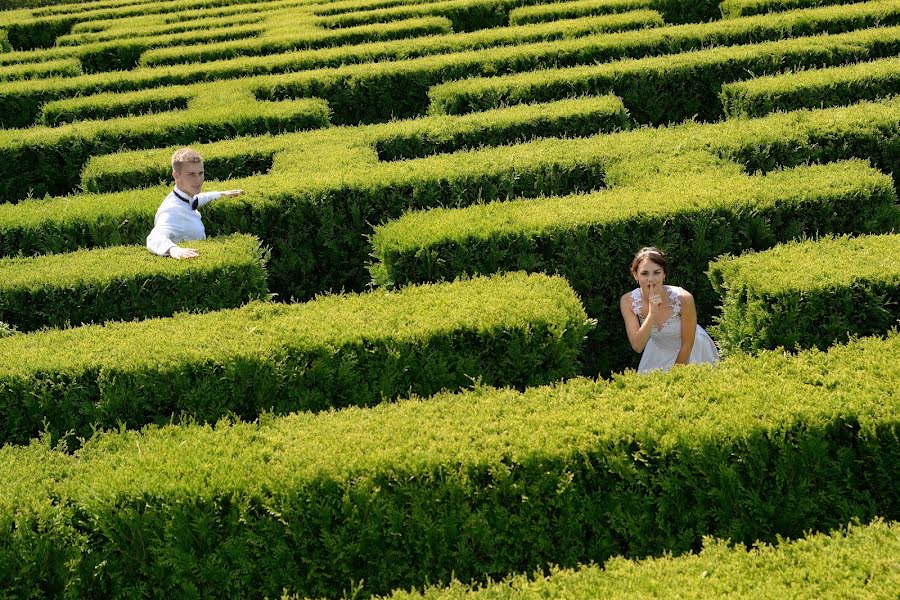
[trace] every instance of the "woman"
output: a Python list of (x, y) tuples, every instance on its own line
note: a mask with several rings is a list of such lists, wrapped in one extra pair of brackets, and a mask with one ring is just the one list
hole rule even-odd
[(716, 363), (720, 358), (714, 342), (703, 328), (697, 325), (697, 315), (693, 296), (681, 287), (664, 285), (665, 280), (669, 273), (668, 260), (661, 251), (653, 247), (641, 248), (635, 256), (629, 269), (640, 287), (621, 297), (620, 306), (630, 344), (636, 352), (643, 353), (638, 369), (642, 374), (657, 369), (667, 371), (676, 364)]

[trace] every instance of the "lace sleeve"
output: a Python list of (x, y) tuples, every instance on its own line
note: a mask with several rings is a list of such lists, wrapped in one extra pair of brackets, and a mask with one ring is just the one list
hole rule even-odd
[(632, 291), (631, 296), (631, 302), (632, 310), (640, 319), (641, 303), (641, 297), (640, 290), (639, 288)]
[(681, 288), (673, 286), (667, 286), (667, 290), (671, 306), (673, 311), (673, 315), (680, 315), (681, 311), (681, 293), (680, 295)]

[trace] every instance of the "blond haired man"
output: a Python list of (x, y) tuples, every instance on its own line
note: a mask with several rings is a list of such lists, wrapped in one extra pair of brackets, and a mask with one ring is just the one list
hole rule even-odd
[(173, 191), (165, 198), (156, 213), (153, 228), (146, 241), (147, 248), (153, 253), (178, 259), (198, 257), (197, 249), (179, 247), (178, 242), (205, 239), (205, 231), (200, 214), (197, 209), (220, 197), (234, 197), (242, 194), (242, 190), (217, 191), (201, 193), (201, 189), (205, 179), (203, 159), (199, 153), (190, 148), (182, 148), (172, 155), (172, 173), (175, 184)]

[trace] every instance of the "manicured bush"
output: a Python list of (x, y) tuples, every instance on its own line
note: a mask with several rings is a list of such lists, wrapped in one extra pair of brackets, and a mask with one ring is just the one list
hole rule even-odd
[(759, 116), (778, 110), (785, 111), (803, 108), (814, 108), (847, 105), (866, 100), (875, 100), (900, 93), (900, 61), (896, 57), (838, 67), (822, 68), (751, 79), (746, 81), (724, 84), (720, 96), (727, 117), (750, 116)]
[(851, 63), (868, 58), (897, 54), (900, 49), (900, 26), (881, 30), (869, 29), (834, 35), (810, 37), (726, 47), (596, 65), (543, 70), (498, 77), (471, 78), (448, 82), (434, 87), (429, 92), (432, 113), (458, 114), (524, 102), (540, 102), (581, 95), (614, 93), (622, 98), (632, 117), (639, 123), (659, 125), (695, 117), (704, 120), (718, 120), (722, 115), (722, 107), (718, 100), (723, 84), (762, 74), (777, 73), (794, 68)]
[(195, 260), (169, 260), (153, 255), (143, 246), (122, 246), (29, 258), (9, 258), (0, 260), (0, 319), (22, 331), (30, 331), (41, 328), (167, 316), (179, 311), (205, 311), (237, 307), (250, 301), (267, 297), (266, 275), (264, 269), (264, 254), (256, 237), (236, 235), (185, 244), (198, 249), (200, 257)]
[[(426, 110), (428, 90), (431, 86), (453, 79), (596, 63), (621, 58), (678, 52), (705, 47), (857, 29), (900, 23), (900, 7), (887, 0), (839, 7), (828, 7), (793, 13), (756, 16), (722, 22), (588, 36), (569, 40), (536, 42), (493, 48), (440, 44), (424, 51), (434, 55), (406, 60), (404, 52), (424, 52), (413, 41), (383, 42), (355, 50), (325, 49), (259, 57), (242, 57), (225, 61), (134, 70), (125, 74), (103, 73), (70, 78), (0, 83), (0, 127), (27, 127), (34, 122), (41, 104), (51, 100), (106, 91), (115, 92), (243, 77), (258, 99), (278, 99), (315, 96), (327, 100), (333, 112), (333, 122), (344, 124), (375, 121), (421, 114)], [(305, 69), (317, 70), (268, 76), (262, 75)], [(497, 44), (494, 34), (485, 32), (490, 46)], [(383, 60), (379, 64), (337, 64)], [(840, 48), (841, 55), (852, 54), (853, 48)], [(552, 23), (528, 27), (559, 27)], [(873, 29), (876, 38), (884, 33)]]
[(510, 11), (509, 20), (510, 25), (518, 25), (595, 15), (607, 14), (642, 9), (652, 8), (654, 4), (653, 0), (572, 0), (574, 1), (558, 2), (547, 4), (539, 4), (517, 8)]
[(764, 13), (788, 11), (805, 8), (838, 4), (844, 4), (847, 0), (723, 0), (719, 6), (723, 18), (733, 18)]
[(853, 524), (829, 534), (817, 533), (795, 541), (781, 539), (777, 545), (759, 543), (750, 548), (706, 537), (701, 553), (684, 556), (653, 558), (640, 561), (613, 558), (602, 566), (592, 565), (574, 569), (551, 569), (547, 574), (537, 574), (532, 578), (519, 575), (478, 587), (455, 583), (447, 588), (431, 587), (422, 592), (397, 591), (388, 597), (394, 600), (509, 599), (524, 600), (552, 598), (597, 598), (620, 599), (665, 597), (675, 590), (683, 597), (714, 600), (726, 597), (734, 599), (786, 598), (861, 597), (886, 600), (895, 597), (900, 581), (894, 558), (900, 553), (900, 524), (879, 519), (867, 525)]
[[(501, 577), (555, 564), (566, 568), (619, 555), (629, 558), (700, 550), (704, 535), (730, 539), (734, 543), (772, 542), (841, 527), (852, 519), (900, 518), (900, 484), (895, 474), (900, 455), (897, 433), (900, 335), (793, 356), (768, 351), (757, 357), (737, 355), (716, 366), (681, 366), (668, 375), (624, 374), (611, 382), (583, 380), (520, 392), (479, 388), (473, 392), (314, 415), (302, 414), (231, 425), (169, 427), (96, 436), (72, 457), (48, 448), (47, 442), (0, 449), (0, 562), (10, 595), (64, 589), (75, 596), (135, 595), (149, 589), (162, 596), (200, 595), (240, 597), (295, 593), (304, 597), (336, 597), (359, 586), (358, 593), (386, 593), (399, 587)], [(4, 347), (28, 335), (2, 340)]]
[(254, 56), (276, 54), (297, 50), (322, 48), (443, 34), (451, 34), (452, 23), (446, 17), (421, 17), (384, 24), (366, 25), (336, 30), (322, 30), (311, 27), (307, 30), (297, 26), (285, 27), (282, 31), (271, 30), (261, 37), (225, 42), (167, 48), (157, 48), (145, 51), (140, 58), (140, 65), (148, 67), (229, 59), (241, 56)]
[(245, 307), (202, 314), (180, 314), (171, 318), (43, 331), (0, 339), (0, 412), (6, 416), (0, 424), (0, 443), (22, 443), (46, 430), (53, 438), (87, 436), (94, 428), (135, 427), (184, 417), (209, 422), (228, 414), (251, 419), (266, 411), (281, 413), (355, 405), (368, 406), (409, 393), (432, 394), (441, 389), (464, 389), (477, 381), (525, 388), (575, 374), (579, 347), (589, 326), (579, 299), (563, 279), (513, 273), (509, 276), (413, 288), (401, 292), (322, 297), (306, 304), (253, 303)]
[(379, 262), (372, 268), (374, 281), (382, 286), (448, 280), (464, 274), (483, 274), (522, 269), (560, 274), (567, 278), (584, 301), (589, 316), (598, 320), (598, 327), (590, 334), (584, 364), (588, 374), (604, 373), (635, 365), (636, 357), (624, 334), (618, 298), (636, 286), (627, 269), (634, 251), (655, 241), (671, 255), (674, 268), (668, 280), (693, 292), (701, 321), (709, 322), (717, 300), (705, 276), (709, 260), (723, 253), (770, 247), (777, 242), (820, 232), (884, 231), (899, 222), (891, 180), (859, 161), (793, 169), (756, 177), (718, 172), (645, 179), (640, 187), (615, 189), (587, 195), (486, 204), (459, 209), (436, 209), (408, 214), (377, 228), (372, 239), (373, 254)]
[[(109, 94), (87, 100), (75, 99), (47, 105), (46, 120), (53, 124), (73, 120), (78, 122), (57, 127), (33, 127), (26, 130), (0, 130), (0, 198), (6, 201), (16, 201), (29, 196), (60, 195), (72, 192), (79, 184), (83, 167), (91, 156), (131, 148), (152, 148), (174, 144), (187, 145), (244, 135), (275, 133), (322, 127), (328, 125), (328, 107), (323, 101), (311, 98), (281, 102), (257, 101), (244, 89), (223, 84), (195, 86), (188, 92), (194, 95), (187, 100), (181, 90), (152, 90), (120, 96)], [(149, 108), (169, 109), (185, 104), (186, 110), (117, 118), (101, 121), (80, 121), (84, 118), (105, 117), (144, 111)]]
[(63, 76), (75, 76), (81, 74), (81, 63), (76, 59), (60, 59), (38, 63), (33, 63), (13, 64), (0, 66), (0, 81), (6, 81), (28, 79), (37, 79), (46, 77)]
[[(202, 153), (244, 172), (241, 164), (273, 166), (267, 176), (207, 185), (248, 189), (243, 198), (216, 202), (203, 212), (208, 234), (253, 233), (273, 249), (269, 266), (270, 288), (284, 297), (309, 298), (324, 290), (363, 290), (370, 278), (365, 266), (372, 249), (366, 238), (373, 227), (414, 208), (466, 206), (480, 202), (642, 185), (645, 179), (671, 173), (724, 170), (711, 175), (711, 182), (740, 170), (765, 172), (811, 162), (823, 163), (857, 157), (867, 159), (884, 172), (900, 173), (900, 102), (888, 100), (851, 107), (773, 115), (766, 118), (633, 131), (574, 140), (550, 139), (503, 147), (477, 149), (477, 137), (465, 133), (471, 123), (505, 123), (492, 137), (500, 144), (503, 129), (515, 141), (519, 128), (548, 107), (520, 107), (523, 119), (504, 121), (504, 110), (486, 115), (435, 118), (355, 128), (337, 128), (268, 138), (242, 139), (199, 147)], [(103, 195), (87, 194), (65, 198), (0, 206), (0, 256), (32, 255), (116, 244), (141, 244), (152, 225), (153, 214), (167, 190), (158, 188)], [(137, 186), (167, 179), (171, 149), (114, 155), (95, 162), (94, 176), (110, 185)], [(465, 150), (411, 161), (378, 162), (377, 150), (382, 140), (430, 138), (443, 129), (440, 151)], [(885, 204), (860, 231), (878, 232), (898, 217), (896, 208)], [(385, 158), (415, 154), (417, 145), (385, 144)], [(456, 148), (443, 141), (459, 126)], [(579, 106), (591, 113), (591, 100)]]
[(783, 245), (764, 252), (721, 258), (710, 264), (709, 277), (715, 289), (722, 296), (722, 311), (714, 331), (724, 350), (752, 351), (780, 346), (790, 349), (816, 347), (823, 349), (854, 336), (881, 334), (900, 324), (900, 265), (895, 258), (900, 245), (900, 234), (816, 240)]

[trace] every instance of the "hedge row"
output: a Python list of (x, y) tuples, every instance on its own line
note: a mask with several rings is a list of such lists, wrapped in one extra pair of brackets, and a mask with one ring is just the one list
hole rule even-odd
[(30, 258), (9, 258), (0, 260), (0, 319), (23, 332), (44, 328), (168, 316), (180, 311), (207, 311), (238, 307), (252, 300), (267, 298), (267, 283), (264, 268), (264, 255), (257, 238), (246, 235), (236, 235), (190, 243), (201, 253), (198, 259), (189, 261), (169, 260), (153, 255), (143, 246), (125, 246)]
[[(507, 25), (509, 21), (509, 12), (516, 7), (539, 2), (541, 0), (439, 0), (430, 2), (381, 7), (366, 7), (361, 10), (334, 12), (320, 22), (324, 27), (337, 28), (388, 22), (403, 19), (427, 16), (443, 16), (450, 19), (453, 24), (453, 30), (459, 32), (486, 29)], [(327, 11), (315, 11), (324, 16)]]
[(720, 10), (723, 18), (734, 18), (765, 13), (788, 11), (813, 7), (850, 3), (846, 0), (723, 0), (719, 5)]
[[(26, 10), (9, 13), (0, 13), (0, 27), (8, 32), (10, 44), (17, 50), (28, 50), (53, 47), (57, 37), (67, 34), (76, 29), (76, 26), (87, 22), (147, 15), (184, 12), (192, 17), (198, 16), (198, 10), (218, 6), (245, 4), (243, 11), (253, 11), (252, 0), (189, 0), (175, 3), (163, 0), (158, 2), (129, 2), (94, 8), (91, 3), (61, 7), (57, 10), (38, 11), (34, 10)], [(232, 13), (237, 12), (233, 8), (226, 11)]]
[[(376, 148), (390, 149), (385, 158), (417, 155), (416, 137), (433, 137), (432, 130), (459, 127), (485, 117), (501, 120), (506, 111), (482, 115), (428, 119), (356, 128), (337, 128), (273, 138), (228, 141), (200, 148), (201, 152), (237, 169), (245, 158), (252, 165), (273, 165), (267, 176), (221, 184), (249, 190), (242, 200), (217, 202), (203, 213), (210, 236), (238, 231), (254, 234), (273, 247), (269, 271), (271, 289), (285, 297), (308, 298), (322, 290), (363, 290), (370, 278), (364, 266), (372, 250), (365, 237), (375, 226), (414, 208), (449, 207), (541, 194), (554, 195), (612, 187), (640, 186), (647, 177), (682, 171), (721, 169), (733, 173), (742, 168), (766, 171), (807, 162), (827, 162), (855, 157), (867, 158), (884, 171), (900, 174), (900, 104), (892, 100), (846, 108), (773, 115), (762, 119), (731, 121), (713, 125), (690, 124), (666, 129), (650, 129), (578, 140), (555, 139), (434, 156), (412, 161), (378, 162)], [(142, 241), (165, 189), (65, 198), (0, 207), (0, 255), (34, 254)], [(169, 150), (120, 154), (93, 160), (85, 177), (109, 186), (139, 186), (166, 179)], [(480, 148), (478, 133), (458, 136), (458, 144), (440, 150)], [(526, 123), (548, 106), (519, 107)], [(501, 128), (511, 140), (517, 139), (515, 118)], [(863, 229), (870, 232), (891, 215), (882, 213)], [(711, 186), (723, 174), (711, 174)], [(399, 143), (410, 139), (407, 150)], [(581, 106), (590, 113), (590, 103)]]
[(723, 85), (720, 97), (727, 117), (758, 116), (778, 110), (784, 111), (789, 110), (846, 105), (866, 100), (872, 100), (900, 93), (900, 59), (894, 57), (852, 65), (810, 70), (752, 79), (747, 81)]
[(174, 48), (156, 48), (145, 51), (140, 57), (139, 64), (146, 67), (231, 59), (238, 57), (278, 54), (294, 51), (379, 42), (397, 39), (452, 34), (452, 23), (444, 17), (422, 17), (384, 24), (368, 25), (337, 30), (323, 30), (295, 27), (268, 30), (262, 37), (226, 42), (193, 45)]
[[(335, 123), (360, 123), (421, 114), (431, 88), (445, 81), (506, 74), (603, 62), (624, 56), (658, 54), (711, 45), (755, 41), (765, 37), (781, 38), (787, 35), (851, 29), (873, 23), (894, 23), (900, 15), (900, 6), (867, 3), (862, 6), (818, 9), (790, 15), (769, 15), (742, 20), (690, 26), (653, 28), (632, 32), (584, 37), (577, 39), (486, 49), (479, 52), (463, 52), (369, 65), (352, 65), (333, 70), (308, 71), (258, 80), (257, 93), (271, 99), (314, 96), (325, 98), (332, 108)], [(880, 55), (880, 44), (873, 49), (858, 48), (851, 44), (842, 46), (837, 53), (847, 58)], [(875, 30), (874, 37), (884, 36), (890, 45), (890, 32)], [(818, 45), (811, 41), (809, 51), (818, 60)], [(795, 62), (803, 64), (802, 51), (798, 46)], [(661, 93), (658, 88), (651, 88), (644, 96)], [(746, 72), (740, 70), (732, 79), (747, 77)], [(827, 55), (821, 58), (821, 64), (832, 64)], [(717, 108), (717, 88), (711, 96)], [(640, 96), (640, 92), (631, 88), (630, 94)], [(665, 64), (669, 57), (659, 59)]]
[(193, 18), (183, 21), (171, 21), (161, 16), (143, 17), (135, 21), (119, 23), (115, 21), (109, 22), (110, 26), (94, 31), (80, 31), (61, 36), (56, 41), (56, 46), (82, 46), (99, 42), (117, 41), (125, 38), (163, 36), (174, 34), (180, 34), (184, 43), (183, 35), (190, 35), (192, 43), (194, 35), (207, 33), (210, 29), (231, 28), (253, 25), (260, 25), (268, 14), (264, 10), (257, 14), (243, 14)]
[[(615, 556), (640, 557), (697, 550), (707, 534), (745, 544), (837, 528), (853, 519), (900, 518), (900, 484), (895, 474), (900, 455), (897, 433), (900, 335), (792, 357), (776, 353), (734, 356), (714, 368), (691, 366), (651, 377), (628, 373), (611, 382), (584, 380), (521, 392), (490, 389), (316, 415), (303, 414), (232, 425), (171, 427), (95, 436), (74, 457), (49, 449), (46, 443), (0, 449), (0, 560), (10, 593), (54, 595), (63, 589), (75, 596), (137, 595), (148, 589), (162, 596), (272, 597), (283, 592), (315, 597), (388, 592), (399, 587), (501, 577), (555, 564), (566, 568)], [(859, 377), (862, 370), (881, 372), (880, 377)], [(29, 335), (0, 340), (3, 347)]]
[[(674, 52), (718, 44), (736, 44), (759, 40), (848, 30), (900, 22), (900, 6), (891, 0), (746, 18), (708, 24), (646, 29), (634, 32), (588, 36), (570, 40), (526, 43), (515, 46), (463, 51), (457, 45), (439, 41), (429, 52), (452, 52), (448, 54), (403, 60), (399, 52), (420, 52), (412, 41), (372, 43), (353, 50), (328, 49), (262, 57), (246, 57), (220, 62), (141, 69), (125, 74), (98, 74), (62, 79), (0, 83), (0, 126), (30, 126), (44, 101), (105, 91), (119, 92), (143, 88), (247, 76), (253, 74), (303, 69), (352, 60), (384, 60), (392, 54), (397, 60), (372, 64), (359, 64), (246, 80), (260, 98), (311, 96), (326, 98), (333, 110), (335, 123), (352, 123), (421, 114), (426, 108), (428, 88), (449, 79), (602, 62), (623, 57)], [(485, 32), (488, 40), (497, 34)]]
[(653, 0), (572, 0), (563, 2), (557, 2), (549, 4), (539, 4), (517, 8), (510, 11), (509, 20), (510, 25), (519, 25), (575, 18), (593, 15), (598, 15), (652, 8), (654, 4)]
[(704, 538), (702, 551), (687, 556), (654, 558), (638, 561), (614, 557), (601, 567), (593, 565), (572, 569), (553, 568), (531, 578), (520, 575), (482, 586), (469, 586), (456, 582), (447, 588), (431, 587), (422, 592), (399, 591), (387, 596), (393, 600), (542, 600), (548, 598), (589, 599), (593, 598), (628, 599), (669, 597), (676, 590), (680, 597), (715, 600), (725, 597), (750, 600), (788, 598), (816, 600), (823, 598), (844, 598), (893, 599), (900, 588), (900, 571), (896, 567), (895, 557), (900, 554), (900, 524), (878, 519), (867, 525), (853, 524), (829, 534), (812, 534), (798, 540), (780, 539), (776, 546), (758, 542), (750, 548), (711, 538)]
[(5, 81), (27, 79), (37, 79), (49, 77), (72, 77), (82, 74), (82, 68), (79, 59), (66, 58), (37, 63), (10, 64), (0, 66), (0, 81)]
[(635, 286), (627, 267), (636, 249), (656, 242), (669, 252), (675, 266), (668, 280), (693, 292), (701, 321), (710, 320), (717, 300), (705, 276), (709, 260), (723, 253), (765, 248), (798, 236), (824, 232), (884, 231), (900, 223), (892, 181), (860, 160), (754, 176), (719, 171), (648, 178), (641, 186), (621, 188), (585, 195), (486, 204), (459, 209), (436, 209), (411, 213), (377, 228), (370, 242), (377, 262), (372, 269), (374, 282), (383, 286), (449, 280), (464, 274), (485, 274), (519, 269), (559, 274), (567, 278), (582, 298), (589, 315), (600, 323), (589, 339), (585, 362), (587, 373), (618, 371), (637, 362), (624, 333), (617, 299)]
[(317, 411), (342, 406), (368, 406), (409, 393), (432, 394), (441, 389), (464, 389), (475, 381), (519, 387), (537, 385), (575, 374), (580, 344), (589, 326), (579, 300), (562, 278), (516, 274), (387, 293), (322, 297), (306, 304), (253, 303), (243, 308), (126, 323), (117, 322), (19, 335), (0, 340), (0, 410), (5, 416), (0, 427), (1, 443), (22, 443), (44, 431), (56, 438), (87, 436), (94, 428), (133, 427), (185, 417), (205, 422), (229, 415), (253, 419), (263, 412)]
[[(395, 40), (390, 43), (375, 43), (401, 36), (369, 35), (367, 39), (354, 40), (376, 27), (364, 26), (319, 32), (314, 35), (323, 39), (344, 37), (359, 46), (337, 48), (330, 52), (299, 54), (269, 58), (290, 66), (290, 70), (317, 68), (383, 60), (399, 60), (435, 54), (455, 52), (546, 40), (575, 38), (603, 32), (625, 31), (664, 24), (658, 13), (644, 10), (617, 14), (524, 26), (499, 27), (480, 31), (463, 33), (449, 33), (449, 20), (442, 17), (430, 17), (376, 26), (378, 32), (391, 32), (408, 23), (446, 23), (448, 31), (422, 31), (419, 35), (435, 34), (408, 40)], [(278, 35), (272, 34), (260, 39), (206, 45), (202, 47), (181, 49), (165, 48), (147, 51), (141, 58), (141, 64), (150, 67), (164, 65), (230, 59), (239, 56), (254, 56), (286, 53), (301, 46), (309, 36), (300, 37), (297, 32), (288, 30)], [(255, 68), (259, 61), (247, 63), (248, 68)]]
[(49, 106), (48, 121), (57, 122), (85, 116), (112, 116), (120, 112), (160, 108), (164, 110), (180, 106), (183, 101), (182, 91), (195, 96), (186, 102), (187, 109), (98, 121), (82, 121), (57, 127), (33, 127), (26, 130), (0, 130), (0, 199), (15, 202), (29, 196), (70, 194), (80, 183), (82, 169), (91, 156), (131, 148), (153, 148), (173, 144), (188, 145), (245, 135), (276, 133), (328, 126), (328, 107), (322, 100), (304, 99), (281, 102), (256, 101), (245, 89), (233, 87), (224, 82), (174, 92), (139, 92), (137, 98), (129, 96), (120, 99), (113, 94), (91, 99), (86, 107), (96, 114), (83, 114), (85, 101), (76, 100)]
[(719, 96), (723, 84), (765, 74), (812, 66), (844, 64), (900, 52), (900, 26), (737, 46), (733, 46), (595, 65), (544, 70), (497, 77), (472, 78), (448, 82), (434, 87), (429, 92), (431, 113), (458, 114), (525, 102), (538, 102), (588, 94), (614, 93), (622, 98), (633, 119), (639, 123), (658, 125), (686, 120), (694, 116), (702, 120), (718, 120), (723, 114)]
[(823, 349), (854, 336), (882, 334), (900, 323), (900, 270), (896, 258), (900, 243), (900, 234), (817, 240), (780, 246), (762, 253), (722, 258), (710, 264), (709, 277), (722, 299), (722, 312), (715, 330), (716, 338), (725, 350), (754, 351), (782, 346), (789, 349), (817, 347)]

